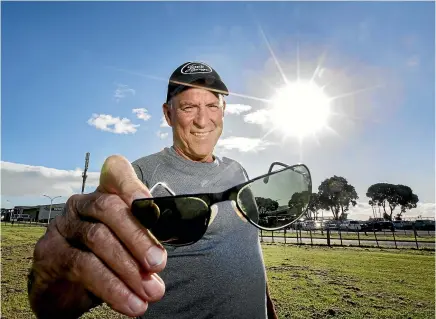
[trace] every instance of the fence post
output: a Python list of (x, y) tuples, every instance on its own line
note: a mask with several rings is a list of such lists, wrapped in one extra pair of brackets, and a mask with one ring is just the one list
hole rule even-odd
[(301, 229), (300, 230), (300, 244), (303, 244), (302, 238)]
[(360, 232), (361, 231), (357, 230), (358, 240), (358, 246), (360, 246)]
[(338, 230), (341, 244), (342, 247), (343, 245), (341, 233), (341, 231), (339, 228)]
[(417, 232), (414, 224), (413, 226), (413, 230), (415, 238), (416, 246), (418, 250), (419, 248), (417, 238)]
[(330, 248), (331, 245), (330, 238), (330, 230), (331, 229), (327, 228), (327, 244)]
[(311, 246), (313, 246), (312, 233), (311, 229), (310, 231), (309, 229), (310, 234), (311, 244)]
[(263, 234), (262, 229), (260, 230), (261, 234), (261, 242), (263, 242)]
[(380, 248), (376, 234), (375, 228), (373, 228), (373, 231), (377, 245), (378, 248)]
[(395, 246), (396, 250), (397, 248), (397, 246), (395, 234), (395, 231), (392, 227), (392, 232), (394, 240)]
[(274, 231), (271, 231), (272, 237), (272, 243), (274, 243)]

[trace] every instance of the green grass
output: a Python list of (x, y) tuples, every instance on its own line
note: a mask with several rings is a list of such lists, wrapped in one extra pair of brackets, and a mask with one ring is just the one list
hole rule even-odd
[[(356, 248), (327, 248), (303, 246), (263, 244), (263, 248), (271, 292), (280, 318), (306, 319), (320, 318), (435, 318), (435, 293), (434, 252), (429, 251)], [(28, 305), (26, 287), (26, 275), (31, 264), (34, 245), (46, 229), (41, 227), (17, 226), (2, 226), (1, 242), (2, 254), (1, 294), (2, 300), (2, 309), (1, 318), (34, 318)], [(82, 318), (126, 318), (103, 306), (95, 309)]]

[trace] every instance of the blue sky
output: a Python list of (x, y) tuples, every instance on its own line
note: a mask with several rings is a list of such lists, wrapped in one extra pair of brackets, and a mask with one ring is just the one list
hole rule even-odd
[[(300, 64), (306, 67), (306, 76), (313, 74), (318, 59), (326, 52), (324, 63), (326, 77), (332, 80), (326, 90), (335, 95), (371, 87), (376, 83), (383, 83), (382, 88), (372, 89), (337, 101), (337, 106), (347, 117), (332, 121), (331, 127), (339, 134), (319, 134), (318, 143), (313, 139), (305, 140), (302, 146), (292, 140), (275, 139), (276, 145), (244, 150), (235, 141), (217, 151), (242, 162), (252, 176), (265, 172), (271, 160), (279, 160), (289, 163), (303, 161), (312, 169), (315, 185), (333, 174), (345, 176), (355, 186), (364, 202), (364, 193), (371, 183), (385, 181), (410, 185), (424, 203), (435, 203), (435, 172), (434, 107), (435, 97), (434, 4), (407, 2), (361, 2), (308, 3), (285, 2), (266, 3), (230, 2), (197, 3), (153, 2), (48, 2), (42, 3), (2, 2), (2, 137), (1, 141), (2, 179), (2, 200), (7, 199), (17, 205), (45, 203), (46, 199), (38, 194), (43, 191), (66, 196), (81, 184), (72, 171), (83, 166), (85, 152), (91, 152), (90, 171), (98, 172), (105, 158), (113, 153), (122, 154), (130, 160), (155, 152), (172, 144), (170, 128), (160, 127), (162, 114), (161, 106), (166, 94), (166, 80), (175, 68), (186, 61), (201, 60), (213, 66), (220, 74), (232, 92), (265, 98), (270, 92), (269, 86), (279, 86), (281, 78), (258, 28), (260, 24), (288, 78), (293, 79), (298, 47)], [(226, 116), (223, 138), (238, 137), (256, 140), (263, 135), (259, 126), (244, 120), (244, 113)], [(127, 125), (121, 125), (120, 129), (137, 125), (130, 134), (119, 134), (101, 130), (87, 123), (94, 114), (128, 119)], [(263, 107), (258, 101), (232, 96), (227, 99), (228, 104), (250, 105), (252, 112)], [(146, 109), (146, 121), (137, 117), (132, 109)], [(97, 177), (97, 173), (90, 180), (90, 190)], [(160, 138), (157, 132), (170, 134), (165, 138)], [(25, 169), (12, 163), (29, 165)], [(23, 185), (28, 180), (33, 186)]]

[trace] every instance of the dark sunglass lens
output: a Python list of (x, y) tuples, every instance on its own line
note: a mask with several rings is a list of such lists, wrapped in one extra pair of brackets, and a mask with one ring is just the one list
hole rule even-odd
[[(159, 219), (149, 228), (153, 235), (162, 243), (170, 245), (185, 245), (193, 243), (199, 240), (205, 234), (210, 216), (208, 204), (198, 198), (192, 197), (166, 197), (164, 198), (153, 198), (154, 204), (159, 208)], [(145, 210), (143, 213), (146, 214)]]

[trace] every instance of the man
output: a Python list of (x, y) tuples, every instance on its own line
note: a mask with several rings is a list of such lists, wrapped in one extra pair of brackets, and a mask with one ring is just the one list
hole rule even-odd
[(268, 294), (264, 264), (257, 229), (239, 218), (231, 202), (221, 202), (213, 208), (215, 215), (202, 239), (192, 245), (181, 247), (162, 246), (129, 212), (133, 199), (166, 195), (163, 187), (150, 194), (149, 189), (158, 182), (165, 182), (176, 194), (220, 191), (245, 181), (247, 177), (245, 171), (239, 163), (225, 158), (221, 159), (213, 155), (214, 148), (222, 132), (225, 107), (224, 97), (229, 92), (217, 72), (204, 63), (188, 62), (177, 68), (170, 77), (166, 102), (162, 105), (164, 115), (173, 132), (173, 146), (162, 151), (139, 159), (131, 164), (122, 156), (110, 156), (102, 167), (99, 186), (94, 193), (73, 196), (68, 200), (64, 214), (53, 221), (35, 247), (34, 261), (29, 278), (29, 300), (34, 313), (41, 318), (75, 318), (104, 301), (115, 310), (126, 315), (147, 318), (256, 318), (275, 317), (275, 312)]

